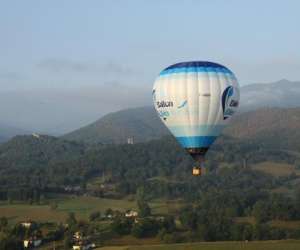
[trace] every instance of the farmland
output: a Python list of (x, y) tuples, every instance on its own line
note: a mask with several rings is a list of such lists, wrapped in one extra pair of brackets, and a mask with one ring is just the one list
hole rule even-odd
[(284, 163), (279, 163), (266, 161), (254, 165), (253, 164), (252, 169), (264, 172), (268, 174), (270, 174), (275, 177), (286, 176), (287, 176), (294, 173), (295, 174), (299, 176), (300, 175), (300, 171), (296, 169), (295, 170), (295, 166), (290, 164)]
[[(43, 205), (33, 205), (22, 203), (9, 204), (5, 202), (0, 203), (0, 215), (7, 217), (11, 221), (15, 222), (27, 220), (31, 220), (43, 222), (47, 221), (54, 222), (64, 222), (69, 212), (74, 212), (77, 218), (82, 219), (87, 219), (91, 212), (99, 211), (103, 213), (109, 208), (114, 210), (125, 211), (129, 209), (136, 209), (136, 203), (134, 200), (124, 199), (108, 199), (92, 197), (76, 196), (65, 196), (58, 198), (49, 200), (49, 203), (56, 203), (58, 207), (52, 210), (49, 204)], [(157, 200), (150, 203), (150, 205), (154, 214), (163, 214), (171, 212), (179, 208), (181, 203), (174, 201)]]
[(230, 250), (296, 250), (300, 248), (300, 241), (262, 241), (260, 242), (229, 242), (207, 243), (191, 243), (177, 244), (159, 245), (137, 246), (131, 246), (111, 247), (106, 247), (96, 249), (98, 250), (172, 250)]

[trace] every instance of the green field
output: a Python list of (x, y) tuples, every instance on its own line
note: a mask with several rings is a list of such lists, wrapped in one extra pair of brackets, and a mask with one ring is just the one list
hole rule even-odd
[(45, 205), (37, 205), (17, 204), (13, 204), (5, 205), (7, 204), (4, 204), (0, 205), (0, 215), (8, 218), (10, 222), (14, 222), (12, 223), (29, 220), (44, 222), (47, 221), (55, 221), (60, 222), (65, 220), (67, 214), (58, 210), (51, 210), (49, 206)]
[(228, 242), (206, 243), (197, 243), (175, 244), (159, 245), (137, 246), (132, 246), (112, 247), (108, 247), (96, 248), (99, 250), (300, 250), (300, 241), (263, 241), (261, 242)]
[(129, 209), (135, 209), (136, 207), (136, 202), (134, 201), (129, 201), (125, 199), (107, 199), (91, 197), (73, 197), (71, 198), (63, 199), (58, 202), (58, 206), (57, 210), (63, 212), (67, 213), (70, 212), (74, 212), (78, 217), (83, 219), (87, 219), (90, 213), (94, 211), (99, 211), (103, 213), (109, 208), (116, 210), (125, 211)]
[(261, 162), (256, 164), (252, 166), (251, 165), (252, 169), (260, 171), (273, 175), (274, 177), (287, 176), (293, 173), (294, 173), (299, 176), (300, 175), (300, 171), (296, 169), (294, 165), (283, 163), (278, 163), (267, 161), (264, 162)]
[(5, 216), (14, 221), (34, 220), (35, 221), (45, 221), (64, 222), (69, 212), (74, 212), (77, 218), (82, 219), (88, 219), (89, 214), (94, 211), (99, 211), (103, 212), (107, 209), (110, 208), (122, 211), (132, 208), (133, 210), (136, 206), (136, 202), (132, 201), (125, 200), (103, 199), (91, 197), (75, 197), (67, 196), (62, 198), (53, 200), (51, 202), (57, 202), (57, 208), (52, 211), (49, 205), (40, 205), (18, 204), (0, 204), (0, 212), (1, 216)]
[[(58, 222), (64, 222), (69, 212), (74, 212), (79, 219), (87, 219), (92, 211), (99, 211), (103, 213), (106, 209), (110, 208), (114, 210), (125, 211), (129, 209), (136, 209), (136, 203), (134, 200), (120, 199), (107, 199), (91, 197), (78, 196), (64, 196), (58, 199), (53, 199), (49, 202), (57, 202), (57, 208), (51, 211), (50, 205), (33, 205), (21, 203), (12, 204), (0, 203), (0, 215), (9, 218), (13, 222), (17, 222), (26, 220), (30, 220), (43, 222), (47, 221)], [(176, 211), (182, 203), (174, 201), (157, 200), (150, 203), (150, 206), (154, 214), (168, 214)]]
[(296, 229), (300, 228), (300, 222), (299, 220), (291, 221), (274, 220), (272, 220), (270, 225), (274, 227), (288, 229)]

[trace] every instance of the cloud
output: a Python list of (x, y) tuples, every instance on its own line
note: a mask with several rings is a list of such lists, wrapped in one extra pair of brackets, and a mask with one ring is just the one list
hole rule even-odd
[(96, 86), (80, 86), (69, 88), (65, 87), (55, 88), (42, 88), (22, 89), (0, 92), (0, 115), (3, 121), (31, 130), (42, 132), (59, 134), (71, 131), (80, 127), (88, 124), (98, 119), (105, 114), (122, 109), (148, 105), (152, 105), (151, 86), (131, 85), (123, 84), (117, 81), (112, 81)]
[(48, 71), (52, 73), (89, 73), (105, 75), (115, 74), (120, 75), (131, 75), (135, 72), (133, 70), (118, 63), (114, 62), (108, 62), (100, 64), (94, 62), (86, 61), (87, 62), (65, 59), (49, 58), (44, 60), (43, 60), (37, 64), (38, 68)]

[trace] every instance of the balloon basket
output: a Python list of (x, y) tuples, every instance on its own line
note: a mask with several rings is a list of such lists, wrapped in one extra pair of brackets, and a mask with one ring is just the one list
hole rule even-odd
[(205, 174), (206, 172), (205, 168), (201, 167), (193, 167), (192, 171), (192, 175), (195, 176), (201, 176)]

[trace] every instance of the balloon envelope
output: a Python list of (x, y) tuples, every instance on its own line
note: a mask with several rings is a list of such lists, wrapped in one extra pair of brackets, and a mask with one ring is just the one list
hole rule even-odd
[(192, 152), (197, 152), (204, 155), (210, 146), (220, 134), (238, 107), (239, 103), (239, 86), (236, 77), (228, 68), (216, 63), (199, 61), (193, 62), (185, 62), (172, 65), (163, 70), (155, 81), (152, 94), (155, 108), (163, 122), (176, 138), (181, 145)]

